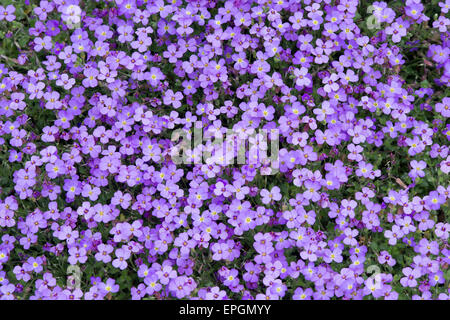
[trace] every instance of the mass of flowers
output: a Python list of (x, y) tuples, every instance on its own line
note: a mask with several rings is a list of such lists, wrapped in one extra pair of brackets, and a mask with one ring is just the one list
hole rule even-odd
[[(409, 299), (450, 299), (450, 177), (450, 58), (450, 0), (359, 1), (353, 0), (1, 0), (0, 11), (0, 299), (201, 299), (210, 300)], [(190, 139), (195, 129), (225, 133), (228, 129), (238, 133), (232, 141), (244, 146), (257, 139), (254, 134), (265, 129), (278, 145), (276, 166), (247, 149), (246, 155), (256, 161), (237, 163), (237, 148), (227, 149), (226, 162), (214, 157), (215, 142), (207, 135), (187, 152), (188, 162), (173, 161), (179, 141), (173, 137), (175, 131)], [(270, 153), (269, 142), (258, 145)]]

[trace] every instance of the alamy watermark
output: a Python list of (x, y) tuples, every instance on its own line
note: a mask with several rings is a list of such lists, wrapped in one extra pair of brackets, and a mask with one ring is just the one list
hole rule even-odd
[(64, 22), (65, 22), (69, 29), (75, 29), (80, 27), (81, 25), (81, 15), (82, 11), (80, 7), (78, 5), (70, 4), (71, 5), (67, 5), (62, 8), (62, 13), (61, 17)]
[(190, 130), (182, 129), (173, 130), (171, 140), (177, 144), (171, 148), (170, 152), (172, 159), (175, 164), (202, 164), (223, 166), (230, 166), (235, 164), (242, 165), (249, 165), (259, 169), (262, 175), (272, 175), (278, 173), (279, 163), (279, 129), (262, 129), (244, 128), (236, 130), (211, 126), (205, 130), (201, 121), (195, 122)]
[(381, 14), (380, 11), (381, 8), (377, 7), (372, 6), (374, 5), (369, 5), (366, 12), (370, 14), (372, 14), (367, 18), (366, 22), (367, 28), (370, 30), (377, 30), (381, 29), (381, 23), (379, 22), (379, 18)]
[(67, 269), (67, 288), (72, 289), (80, 289), (81, 283), (81, 271), (78, 265), (70, 265)]

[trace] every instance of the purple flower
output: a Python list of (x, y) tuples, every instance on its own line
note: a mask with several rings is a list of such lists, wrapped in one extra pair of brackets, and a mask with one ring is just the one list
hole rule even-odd
[(356, 230), (352, 230), (351, 228), (346, 228), (344, 231), (345, 239), (344, 237), (343, 243), (350, 246), (356, 246), (357, 244), (357, 240), (354, 238), (360, 233)]
[(4, 19), (5, 20), (9, 22), (13, 21), (16, 18), (14, 14), (15, 11), (15, 7), (13, 5), (9, 5), (5, 7), (1, 6), (0, 7), (0, 21)]
[(416, 269), (413, 269), (409, 267), (407, 267), (402, 269), (402, 271), (405, 276), (399, 280), (403, 287), (416, 287), (417, 285), (417, 280), (415, 280), (421, 276), (421, 274), (420, 270)]
[(114, 248), (110, 245), (106, 244), (106, 245), (102, 243), (103, 244), (98, 245), (97, 250), (99, 251), (95, 254), (95, 258), (97, 261), (101, 261), (105, 263), (109, 263), (111, 261), (111, 257), (110, 254), (112, 253), (113, 249)]
[(172, 105), (174, 108), (178, 108), (181, 106), (181, 102), (180, 101), (183, 97), (182, 93), (180, 92), (176, 92), (175, 94), (172, 90), (168, 90), (165, 95), (164, 98), (164, 104), (168, 105)]
[(262, 197), (262, 202), (265, 204), (267, 204), (271, 202), (272, 201), (279, 201), (281, 198), (280, 188), (276, 186), (272, 188), (273, 189), (269, 192), (268, 190), (264, 189), (261, 190), (260, 193)]
[(34, 43), (35, 43), (34, 49), (35, 51), (39, 51), (42, 49), (50, 50), (51, 49), (53, 45), (52, 43), (52, 39), (48, 36), (44, 36), (44, 38), (40, 38), (38, 37), (34, 39)]
[(106, 282), (104, 284), (103, 282), (99, 283), (98, 287), (101, 293), (105, 294), (112, 292), (110, 293), (115, 293), (119, 291), (119, 285), (115, 283), (115, 280), (111, 278), (108, 278)]
[(86, 248), (74, 246), (76, 247), (71, 247), (69, 250), (69, 255), (70, 255), (68, 259), (69, 263), (73, 265), (79, 263), (77, 262), (84, 263), (87, 261), (86, 250)]
[(119, 270), (124, 270), (127, 266), (128, 265), (126, 261), (130, 256), (130, 252), (126, 249), (120, 248), (115, 250), (116, 259), (113, 260), (112, 265), (116, 268), (121, 269)]

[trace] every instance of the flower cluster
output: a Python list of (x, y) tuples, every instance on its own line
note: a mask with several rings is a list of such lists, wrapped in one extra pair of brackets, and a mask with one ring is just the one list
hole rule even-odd
[[(0, 33), (5, 37), (0, 67), (0, 299), (435, 299), (449, 299), (449, 245), (450, 97), (446, 96), (450, 82), (449, 0), (441, 0), (438, 6), (416, 0), (387, 2), (347, 0), (188, 0), (107, 0), (103, 1), (43, 0), (0, 6)], [(213, 140), (204, 139), (187, 151), (188, 163), (178, 164), (173, 157), (179, 142), (171, 135), (176, 131), (190, 137), (196, 129), (223, 133), (231, 128), (241, 141), (259, 141), (255, 133), (264, 128), (279, 144), (277, 168), (270, 167), (266, 159), (247, 150), (245, 156), (257, 161), (236, 164), (237, 152), (232, 148), (223, 164), (203, 152), (214, 150)], [(80, 282), (67, 280), (69, 267), (76, 268)], [(376, 29), (366, 22), (375, 19)]]

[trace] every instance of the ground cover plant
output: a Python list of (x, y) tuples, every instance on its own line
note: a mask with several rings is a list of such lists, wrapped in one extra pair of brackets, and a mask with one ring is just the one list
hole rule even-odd
[[(449, 300), (450, 288), (449, 212), (450, 66), (449, 0), (364, 1), (348, 0), (250, 0), (220, 1), (207, 0), (1, 1), (0, 17), (0, 299), (434, 299)], [(232, 130), (232, 139), (218, 145), (213, 142)], [(245, 162), (236, 161), (243, 146)], [(198, 130), (204, 135), (195, 142)]]

